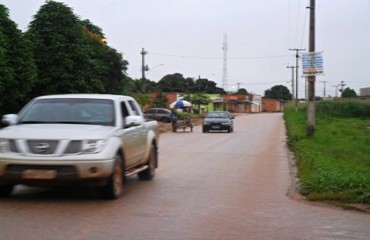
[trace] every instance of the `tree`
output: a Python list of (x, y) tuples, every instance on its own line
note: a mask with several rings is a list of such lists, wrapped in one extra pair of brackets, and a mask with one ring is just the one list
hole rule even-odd
[(72, 9), (62, 3), (52, 1), (48, 1), (42, 6), (34, 17), (29, 26), (27, 33), (27, 37), (32, 40), (32, 45), (39, 76), (38, 84), (38, 88), (34, 90), (34, 95), (52, 94), (59, 93), (70, 93), (85, 92), (87, 83), (91, 77), (87, 70), (90, 70), (89, 63), (89, 59), (87, 58), (88, 48), (85, 44), (86, 40), (83, 35), (81, 23), (77, 16), (74, 15)]
[(185, 79), (182, 74), (178, 73), (174, 73), (176, 74), (170, 74), (165, 76), (158, 82), (158, 86), (161, 91), (166, 92), (187, 92), (190, 90), (186, 87), (189, 87), (189, 83), (185, 81)]
[(219, 94), (224, 94), (226, 93), (223, 88), (218, 88), (216, 85), (218, 84), (213, 81), (211, 81), (205, 78), (199, 78), (196, 80), (195, 81), (192, 93), (200, 93)]
[(265, 97), (280, 100), (290, 100), (292, 99), (292, 95), (287, 87), (282, 85), (275, 85), (277, 86), (273, 86), (272, 88), (265, 91)]
[(189, 77), (185, 79), (186, 91), (183, 92), (191, 93), (194, 92), (195, 88), (194, 78), (193, 80), (193, 78), (189, 78)]
[(239, 91), (236, 92), (236, 94), (240, 94), (247, 95), (248, 93), (248, 92), (245, 88), (241, 88), (237, 90)]
[(357, 95), (354, 89), (351, 89), (348, 87), (346, 88), (342, 91), (341, 96), (343, 98), (353, 98), (357, 97)]
[(125, 60), (123, 60), (123, 56), (114, 49), (106, 45), (106, 40), (102, 31), (99, 27), (93, 24), (88, 20), (82, 20), (82, 29), (87, 39), (87, 43), (89, 46), (88, 58), (90, 59), (90, 65), (91, 69), (89, 72), (91, 73), (91, 77), (89, 86), (92, 87), (91, 92), (109, 93), (113, 93), (120, 94), (122, 91), (122, 82), (125, 77), (126, 79), (125, 71), (126, 73), (128, 62)]
[(37, 95), (61, 93), (88, 93), (92, 92), (101, 93), (121, 93), (128, 62), (122, 59), (122, 55), (114, 49), (107, 46), (104, 36), (100, 28), (94, 25), (88, 20), (81, 21), (73, 12), (74, 11), (63, 3), (52, 1), (47, 1), (39, 10), (31, 23), (27, 32), (27, 37), (32, 40), (32, 45), (39, 76), (38, 87), (32, 94)]
[(9, 17), (8, 10), (6, 7), (0, 4), (0, 82), (0, 110), (0, 114), (18, 112), (23, 105), (29, 100), (29, 94), (35, 84), (37, 77), (36, 67), (33, 58), (31, 50), (29, 47), (29, 43), (17, 26)]

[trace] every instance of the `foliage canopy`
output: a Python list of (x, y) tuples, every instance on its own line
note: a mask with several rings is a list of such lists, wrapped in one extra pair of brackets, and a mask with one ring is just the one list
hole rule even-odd
[(0, 4), (0, 80), (1, 78), (0, 87), (0, 93), (1, 97), (0, 101), (1, 113), (17, 112), (28, 100), (28, 95), (35, 84), (37, 76), (36, 68), (30, 48), (30, 42), (25, 39), (21, 31), (17, 27), (17, 26), (9, 17), (8, 9), (4, 6)]
[(357, 95), (355, 91), (356, 90), (351, 89), (348, 87), (346, 88), (345, 88), (341, 94), (341, 97), (346, 98), (353, 98), (357, 97)]
[(282, 100), (290, 100), (292, 99), (292, 95), (287, 87), (282, 85), (276, 85), (272, 87), (272, 88), (265, 91), (265, 97), (273, 99)]
[(38, 83), (38, 87), (34, 89), (33, 94), (35, 96), (47, 94), (70, 93), (120, 93), (124, 76), (124, 72), (127, 68), (128, 62), (123, 60), (121, 55), (115, 50), (106, 45), (104, 35), (100, 28), (94, 25), (88, 20), (81, 21), (73, 12), (71, 8), (62, 3), (53, 1), (47, 1), (39, 10), (33, 19), (26, 34), (27, 38), (32, 40), (32, 46), (39, 75)]

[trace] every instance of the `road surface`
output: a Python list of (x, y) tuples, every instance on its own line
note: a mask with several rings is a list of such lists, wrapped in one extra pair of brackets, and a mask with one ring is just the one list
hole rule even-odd
[(120, 199), (114, 201), (100, 200), (93, 189), (87, 188), (55, 189), (49, 190), (19, 186), (10, 199), (0, 199), (0, 240), (64, 239), (103, 240), (121, 239), (150, 240), (211, 240), (278, 239), (284, 240), (319, 239), (370, 239), (370, 214), (353, 211), (347, 211), (331, 207), (317, 206), (289, 197), (288, 192), (293, 181), (289, 155), (285, 145), (285, 130), (281, 113), (267, 114), (268, 113), (239, 115), (235, 120), (235, 133), (201, 133), (200, 126), (195, 127), (193, 132), (163, 133), (160, 138), (160, 163), (155, 180), (148, 182), (139, 182), (135, 176), (127, 181), (125, 193)]

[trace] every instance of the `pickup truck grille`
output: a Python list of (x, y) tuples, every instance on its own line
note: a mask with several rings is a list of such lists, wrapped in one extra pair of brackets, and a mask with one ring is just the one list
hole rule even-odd
[(69, 142), (68, 146), (65, 151), (65, 154), (75, 154), (81, 152), (81, 141), (79, 140), (74, 140)]
[(28, 140), (27, 143), (29, 149), (31, 153), (36, 154), (43, 154), (48, 155), (46, 154), (51, 154), (55, 153), (55, 150), (58, 144), (58, 141), (54, 140)]
[(82, 142), (81, 140), (70, 140), (72, 141), (64, 140), (15, 140), (11, 139), (13, 140), (9, 140), (9, 151), (15, 153), (29, 155), (34, 155), (32, 154), (39, 155), (62, 155), (77, 154), (81, 152), (81, 148)]

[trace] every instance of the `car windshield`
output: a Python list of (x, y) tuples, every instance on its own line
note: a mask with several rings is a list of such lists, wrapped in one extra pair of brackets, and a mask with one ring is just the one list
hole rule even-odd
[(229, 117), (228, 114), (229, 113), (223, 112), (211, 112), (207, 114), (207, 118), (227, 118)]
[(61, 98), (59, 99), (40, 99), (33, 102), (20, 114), (18, 124), (54, 123), (88, 124), (111, 126), (115, 126), (114, 117), (114, 106), (112, 100), (100, 99), (80, 99)]

